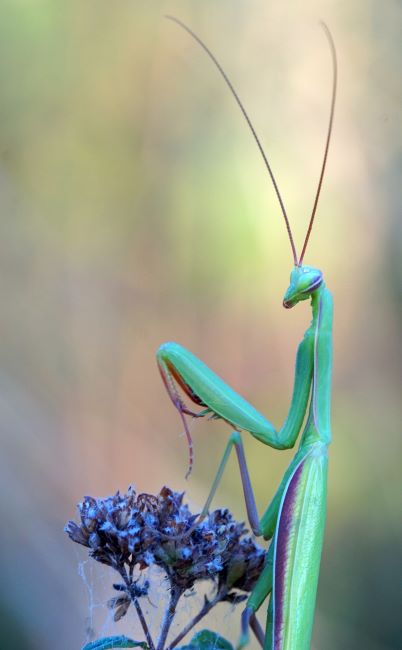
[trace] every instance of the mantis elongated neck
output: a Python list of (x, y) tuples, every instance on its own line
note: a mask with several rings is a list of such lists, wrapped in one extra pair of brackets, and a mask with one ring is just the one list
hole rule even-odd
[(311, 302), (313, 319), (309, 330), (314, 338), (313, 378), (308, 419), (301, 440), (301, 446), (317, 442), (321, 442), (327, 445), (331, 440), (330, 405), (332, 365), (332, 334), (333, 312), (333, 301), (331, 293), (323, 283), (311, 296)]

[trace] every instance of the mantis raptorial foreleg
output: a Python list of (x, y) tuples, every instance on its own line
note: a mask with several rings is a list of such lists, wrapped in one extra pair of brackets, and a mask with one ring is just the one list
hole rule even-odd
[[(248, 402), (231, 388), (199, 359), (177, 343), (167, 343), (158, 348), (157, 361), (166, 389), (183, 422), (189, 445), (189, 474), (193, 463), (192, 441), (185, 416), (202, 417), (207, 415), (223, 419), (235, 429), (230, 438), (209, 495), (200, 516), (205, 516), (218, 486), (233, 446), (237, 453), (249, 521), (254, 533), (272, 541), (265, 566), (251, 594), (242, 619), (241, 646), (247, 641), (249, 624), (260, 639), (262, 635), (254, 614), (270, 593), (264, 650), (309, 650), (311, 637), (326, 510), (327, 448), (331, 439), (330, 414), (330, 398), (332, 363), (332, 297), (325, 285), (321, 270), (302, 264), (314, 221), (325, 168), (332, 129), (336, 94), (337, 70), (335, 47), (327, 27), (323, 25), (330, 45), (333, 67), (331, 108), (323, 161), (311, 216), (300, 257), (298, 257), (286, 211), (268, 160), (244, 106), (219, 62), (200, 38), (178, 19), (168, 17), (187, 31), (205, 51), (223, 77), (244, 116), (256, 142), (276, 192), (290, 241), (294, 265), (283, 301), (284, 308), (290, 308), (302, 301), (311, 299), (312, 322), (299, 346), (296, 358), (294, 387), (288, 415), (283, 426), (278, 430)], [(264, 444), (279, 450), (293, 447), (302, 428), (307, 410), (308, 414), (297, 453), (288, 468), (271, 502), (259, 520), (239, 431), (246, 431)], [(182, 399), (180, 390), (194, 403), (202, 409), (198, 412), (191, 411)]]
[[(192, 443), (190, 433), (184, 415), (188, 414), (194, 417), (202, 417), (211, 413), (238, 428), (248, 431), (256, 438), (265, 444), (277, 449), (285, 449), (293, 447), (301, 428), (307, 407), (311, 384), (313, 367), (315, 326), (311, 325), (308, 329), (298, 349), (296, 359), (294, 389), (288, 415), (282, 428), (278, 432), (269, 421), (194, 355), (179, 344), (171, 342), (163, 344), (157, 352), (157, 360), (161, 375), (170, 397), (181, 416), (189, 443), (190, 457), (189, 474), (192, 468)], [(196, 414), (186, 407), (179, 394), (176, 383), (194, 403), (205, 408)], [(309, 280), (312, 285), (322, 278), (321, 272), (309, 267), (303, 267), (303, 281)]]

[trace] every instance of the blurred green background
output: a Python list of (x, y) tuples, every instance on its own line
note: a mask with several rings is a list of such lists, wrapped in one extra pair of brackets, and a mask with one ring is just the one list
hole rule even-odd
[[(165, 340), (177, 340), (195, 352), (279, 426), (289, 405), (296, 346), (311, 319), (308, 303), (288, 312), (280, 306), (293, 261), (279, 209), (257, 149), (224, 84), (203, 53), (180, 28), (162, 19), (169, 12), (188, 22), (213, 49), (237, 87), (269, 155), (287, 206), (299, 251), (305, 232), (321, 164), (329, 106), (331, 77), (330, 56), (318, 20), (325, 19), (333, 33), (339, 56), (339, 91), (333, 140), (317, 220), (305, 261), (321, 268), (335, 298), (333, 438), (330, 469), (328, 519), (312, 648), (319, 650), (402, 648), (400, 584), (400, 488), (402, 219), (401, 214), (402, 130), (401, 55), (402, 5), (398, 0), (304, 1), (209, 1), (3, 0), (0, 5), (0, 356), (1, 514), (0, 551), (0, 641), (3, 648), (72, 650), (81, 646), (92, 628), (96, 634), (138, 631), (134, 615), (113, 627), (104, 603), (111, 595), (109, 574), (88, 562), (62, 531), (83, 494), (105, 495), (134, 483), (139, 491), (157, 491), (164, 483), (186, 492), (198, 508), (205, 497), (229, 431), (223, 422), (199, 422), (193, 429), (196, 456), (193, 477), (186, 483), (187, 451), (180, 422), (165, 393), (154, 360), (155, 349)], [(266, 506), (292, 454), (274, 452), (247, 436), (246, 449), (261, 511)], [(215, 503), (230, 506), (241, 520), (245, 515), (239, 478), (233, 461)], [(236, 639), (237, 618), (222, 607), (212, 625)]]

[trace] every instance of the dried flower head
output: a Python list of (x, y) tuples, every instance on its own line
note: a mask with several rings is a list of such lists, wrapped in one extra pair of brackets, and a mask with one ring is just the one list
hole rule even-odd
[(109, 600), (108, 604), (114, 611), (114, 620), (119, 621), (133, 602), (141, 619), (138, 599), (148, 594), (149, 582), (134, 578), (135, 567), (140, 573), (152, 566), (159, 566), (168, 577), (174, 609), (181, 595), (201, 580), (212, 580), (216, 588), (215, 597), (211, 600), (206, 599), (202, 612), (207, 613), (216, 603), (224, 601), (239, 602), (247, 597), (243, 592), (251, 591), (263, 567), (266, 552), (248, 536), (244, 523), (237, 522), (228, 509), (219, 509), (212, 512), (202, 521), (197, 524), (197, 518), (183, 502), (184, 493), (178, 493), (165, 486), (157, 495), (137, 494), (131, 486), (126, 494), (117, 494), (102, 499), (86, 496), (78, 506), (81, 523), (68, 522), (65, 529), (72, 540), (89, 548), (89, 553), (94, 559), (115, 569), (123, 579), (123, 584), (113, 585), (120, 595)]
[(184, 535), (193, 525), (197, 518), (183, 502), (183, 495), (164, 486), (158, 495), (137, 494), (131, 486), (124, 496), (118, 492), (113, 496), (102, 499), (87, 496), (78, 506), (82, 524), (69, 521), (65, 529), (72, 540), (89, 548), (91, 557), (119, 571), (123, 565), (130, 571), (135, 564), (142, 570), (154, 565), (161, 567), (167, 574), (171, 583), (184, 591), (192, 588), (197, 580), (211, 579), (229, 583), (230, 587), (250, 591), (262, 567), (265, 553), (250, 537), (245, 537), (246, 531), (244, 524), (236, 521), (227, 509), (215, 510), (199, 523), (189, 535)]

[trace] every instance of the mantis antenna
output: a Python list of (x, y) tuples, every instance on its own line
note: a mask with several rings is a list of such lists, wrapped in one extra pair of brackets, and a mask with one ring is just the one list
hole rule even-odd
[(309, 224), (298, 264), (301, 267), (312, 229), (317, 208), (320, 193), (324, 174), (332, 131), (337, 87), (337, 61), (336, 50), (330, 30), (324, 22), (319, 23), (323, 29), (328, 41), (330, 47), (333, 69), (333, 76), (331, 102), (330, 115), (324, 154), (319, 180)]
[(280, 192), (270, 165), (267, 157), (251, 121), (239, 97), (227, 75), (214, 55), (202, 40), (185, 24), (174, 16), (166, 15), (165, 18), (174, 22), (184, 29), (202, 47), (219, 71), (224, 79), (245, 118), (248, 125), (254, 137), (267, 169), (275, 190), (281, 209), (285, 222), (292, 251), (293, 258), (295, 266), (298, 266), (297, 254), (288, 218)]
[(211, 51), (198, 35), (194, 32), (184, 23), (175, 17), (167, 14), (165, 17), (174, 22), (184, 29), (202, 48), (210, 58), (222, 76), (230, 90), (240, 109), (249, 127), (256, 142), (274, 187), (284, 219), (292, 251), (293, 258), (295, 266), (301, 266), (312, 230), (325, 171), (333, 124), (337, 84), (337, 62), (336, 51), (332, 36), (328, 27), (324, 22), (320, 23), (328, 40), (331, 52), (333, 71), (333, 78), (331, 100), (330, 115), (323, 160), (312, 211), (300, 258), (298, 259), (289, 221), (278, 186), (267, 157), (253, 125), (239, 97), (230, 80), (219, 62)]

